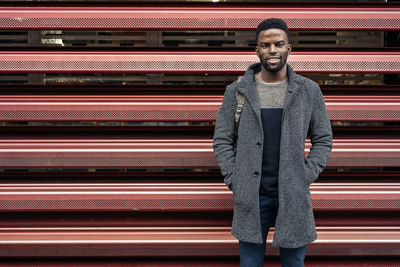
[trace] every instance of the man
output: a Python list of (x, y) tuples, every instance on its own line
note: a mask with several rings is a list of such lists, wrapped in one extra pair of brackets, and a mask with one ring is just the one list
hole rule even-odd
[[(310, 196), (309, 185), (316, 180), (324, 168), (332, 147), (332, 132), (323, 97), (318, 84), (309, 79), (296, 74), (287, 63), (287, 58), (293, 48), (289, 42), (290, 35), (286, 23), (280, 19), (271, 18), (263, 21), (258, 26), (256, 32), (257, 47), (255, 51), (261, 62), (250, 66), (242, 78), (227, 86), (223, 101), (218, 113), (214, 136), (214, 151), (226, 184), (233, 192), (234, 208), (232, 227), (232, 233), (239, 241), (241, 267), (254, 267), (263, 266), (265, 251), (265, 241), (270, 227), (275, 226), (273, 245), (279, 247), (282, 266), (287, 267), (304, 266), (306, 245), (317, 238)], [(238, 102), (236, 91), (244, 97), (244, 103), (241, 114), (237, 137), (235, 118)], [(305, 140), (309, 136), (312, 146), (306, 158), (304, 153)]]

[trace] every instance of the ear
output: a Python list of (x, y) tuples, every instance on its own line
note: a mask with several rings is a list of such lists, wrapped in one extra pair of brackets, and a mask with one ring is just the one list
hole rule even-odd
[(259, 48), (257, 45), (255, 48), (256, 55), (259, 56)]
[(289, 55), (292, 49), (292, 45), (290, 44), (288, 44), (288, 53)]

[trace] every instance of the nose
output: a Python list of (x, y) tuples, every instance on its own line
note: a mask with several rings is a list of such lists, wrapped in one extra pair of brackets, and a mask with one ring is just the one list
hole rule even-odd
[(271, 48), (269, 50), (269, 54), (276, 54), (277, 53), (276, 48), (277, 47), (273, 44), (271, 44), (269, 48)]

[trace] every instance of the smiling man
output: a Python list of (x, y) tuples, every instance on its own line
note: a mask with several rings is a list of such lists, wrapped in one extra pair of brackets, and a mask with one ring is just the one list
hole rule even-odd
[[(256, 32), (256, 53), (261, 62), (250, 66), (242, 78), (227, 86), (222, 104), (219, 110), (214, 135), (214, 151), (226, 184), (233, 191), (234, 207), (232, 233), (239, 241), (240, 255), (240, 266), (245, 267), (254, 267), (263, 266), (266, 244), (266, 239), (270, 227), (275, 227), (272, 246), (279, 247), (283, 267), (303, 267), (306, 253), (306, 245), (317, 238), (309, 188), (310, 184), (316, 180), (324, 168), (332, 148), (332, 132), (323, 97), (318, 84), (309, 79), (296, 74), (286, 61), (292, 49), (289, 31), (285, 22), (281, 19), (271, 18), (259, 23)], [(313, 145), (305, 158), (304, 147), (308, 135)], [(240, 119), (236, 124), (235, 116)]]

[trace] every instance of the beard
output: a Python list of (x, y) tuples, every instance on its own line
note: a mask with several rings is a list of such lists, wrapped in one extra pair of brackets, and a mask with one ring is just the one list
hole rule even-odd
[(273, 73), (278, 72), (284, 67), (287, 61), (287, 58), (283, 58), (281, 55), (280, 59), (280, 63), (274, 66), (269, 65), (269, 64), (266, 57), (265, 61), (260, 58), (260, 62), (261, 64), (264, 68), (266, 70)]

